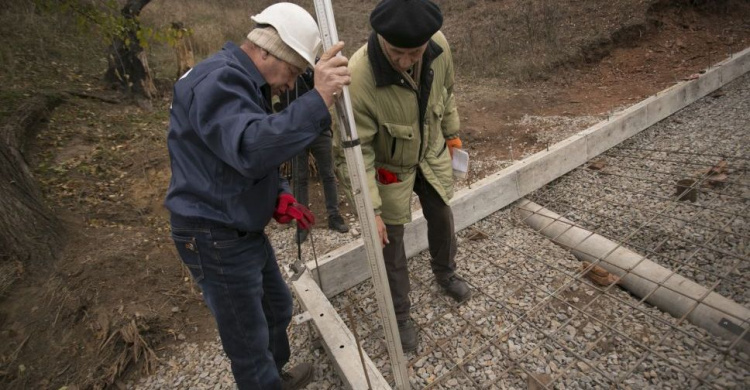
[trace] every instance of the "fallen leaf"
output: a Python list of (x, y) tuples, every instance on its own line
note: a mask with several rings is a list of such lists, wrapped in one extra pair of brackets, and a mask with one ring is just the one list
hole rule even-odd
[(695, 73), (683, 78), (683, 80), (687, 81), (690, 80), (698, 79), (700, 76), (700, 74), (699, 73)]
[(593, 265), (595, 266), (591, 267), (591, 263), (583, 261), (581, 267), (582, 272), (586, 272), (585, 276), (592, 280), (596, 284), (602, 286), (608, 286), (618, 282), (619, 278), (609, 272), (605, 269), (599, 266)]
[(547, 385), (551, 382), (551, 377), (544, 373), (535, 373), (528, 376), (527, 381), (527, 390), (535, 390), (548, 389)]
[(696, 202), (698, 194), (698, 189), (694, 187), (696, 181), (692, 179), (683, 179), (676, 182), (675, 188), (675, 192), (673, 196), (677, 198), (678, 201), (687, 201)]
[(705, 181), (702, 186), (705, 187), (713, 187), (718, 186), (723, 184), (727, 181), (728, 177), (728, 164), (726, 160), (722, 160), (710, 168), (707, 168), (697, 171), (696, 174), (702, 176), (706, 176)]
[(728, 164), (726, 160), (721, 160), (721, 161), (712, 167), (707, 170), (706, 173), (715, 174), (720, 174), (727, 173), (728, 171)]
[(713, 187), (718, 186), (723, 184), (727, 181), (728, 177), (726, 174), (722, 173), (720, 174), (712, 174), (707, 177), (706, 182), (708, 184)]
[(467, 239), (473, 241), (483, 240), (489, 238), (489, 235), (483, 231), (474, 227), (472, 227), (473, 232), (472, 233), (468, 235)]
[(606, 160), (602, 159), (598, 159), (596, 160), (592, 160), (588, 166), (587, 168), (593, 170), (602, 170), (607, 164), (606, 165)]

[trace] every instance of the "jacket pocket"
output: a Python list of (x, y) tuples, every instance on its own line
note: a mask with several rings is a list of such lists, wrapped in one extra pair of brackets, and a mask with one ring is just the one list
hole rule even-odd
[(204, 278), (201, 257), (198, 245), (198, 241), (195, 236), (191, 235), (187, 232), (175, 231), (173, 229), (172, 238), (175, 243), (178, 252), (182, 261), (187, 267), (196, 283), (200, 283)]
[(419, 146), (419, 138), (415, 131), (413, 126), (389, 123), (384, 123), (384, 126), (391, 139), (389, 154), (389, 163), (396, 166), (409, 167), (415, 166), (418, 162)]
[(430, 131), (429, 138), (429, 148), (428, 153), (432, 153), (435, 155), (441, 155), (445, 147), (445, 140), (442, 133), (442, 124), (445, 108), (442, 103), (433, 104), (428, 112), (429, 117), (429, 123), (428, 130)]
[(442, 103), (438, 103), (433, 105), (432, 110), (433, 116), (434, 114), (433, 123), (434, 123), (439, 126), (442, 122), (443, 116), (445, 109), (444, 105)]
[(388, 184), (376, 183), (381, 201), (381, 218), (388, 224), (402, 224), (410, 221), (410, 206), (411, 194), (413, 190), (414, 180), (415, 175), (408, 175), (404, 181)]

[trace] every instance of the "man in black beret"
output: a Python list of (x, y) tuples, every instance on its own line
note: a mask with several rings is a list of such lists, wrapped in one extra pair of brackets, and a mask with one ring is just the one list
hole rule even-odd
[[(356, 125), (368, 176), (370, 191), (383, 252), (403, 349), (408, 352), (416, 350), (418, 343), (417, 331), (410, 317), (409, 278), (404, 243), (404, 224), (411, 221), (410, 201), (412, 192), (418, 195), (428, 227), (428, 239), (432, 270), (438, 283), (446, 293), (461, 303), (470, 298), (471, 291), (467, 283), (456, 274), (456, 241), (452, 211), (448, 204), (453, 194), (452, 150), (462, 146), (458, 137), (459, 119), (453, 94), (454, 69), (450, 47), (440, 29), (443, 19), (439, 6), (428, 0), (382, 0), (372, 12), (369, 20), (374, 31), (366, 44), (352, 56), (349, 63), (352, 79), (350, 89)], [(337, 145), (337, 167), (340, 174), (347, 175), (341, 148)]]

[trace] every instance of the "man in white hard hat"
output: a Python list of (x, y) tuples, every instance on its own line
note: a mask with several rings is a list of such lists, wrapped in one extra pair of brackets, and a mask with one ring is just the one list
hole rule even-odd
[[(338, 43), (315, 63), (320, 47), (318, 28), (312, 16), (299, 6), (289, 3), (277, 3), (251, 18), (256, 24), (242, 45), (227, 43), (221, 51), (198, 64), (175, 84), (167, 143), (170, 155), (172, 175), (165, 203), (171, 214), (172, 236), (181, 258), (202, 290), (204, 299), (215, 318), (223, 346), (239, 389), (296, 389), (304, 387), (312, 378), (313, 370), (309, 363), (282, 370), (290, 356), (287, 332), (293, 310), (291, 294), (282, 277), (275, 256), (264, 229), (272, 217), (282, 224), (296, 221), (299, 228), (306, 229), (315, 222), (312, 213), (293, 199), (287, 182), (280, 175), (279, 166), (301, 152), (332, 124), (328, 108), (350, 79), (345, 56), (335, 56), (344, 46)], [(280, 112), (272, 114), (271, 98), (293, 87), (297, 77), (308, 67), (314, 67), (315, 87)]]
[[(410, 282), (404, 243), (404, 224), (411, 221), (411, 193), (417, 193), (426, 220), (431, 269), (439, 286), (459, 304), (471, 298), (470, 286), (456, 272), (457, 266), (455, 259), (457, 249), (452, 210), (448, 204), (453, 194), (453, 175), (451, 157), (454, 148), (462, 148), (458, 137), (459, 119), (453, 94), (454, 68), (449, 44), (440, 30), (443, 19), (439, 6), (429, 0), (383, 0), (371, 11), (370, 20), (373, 31), (367, 43), (351, 57), (350, 66), (352, 81), (350, 88), (354, 115), (368, 177), (370, 193), (373, 205), (402, 345), (404, 351), (415, 351), (418, 346), (418, 333), (410, 316), (411, 304), (409, 297)], [(337, 155), (339, 173), (346, 176), (346, 168), (340, 151)]]

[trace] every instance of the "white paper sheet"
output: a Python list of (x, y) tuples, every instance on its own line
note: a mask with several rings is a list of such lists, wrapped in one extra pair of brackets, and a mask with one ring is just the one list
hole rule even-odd
[(452, 161), (452, 165), (455, 177), (461, 178), (465, 178), (467, 176), (469, 165), (469, 156), (467, 152), (463, 150), (458, 148), (454, 148), (453, 151)]

